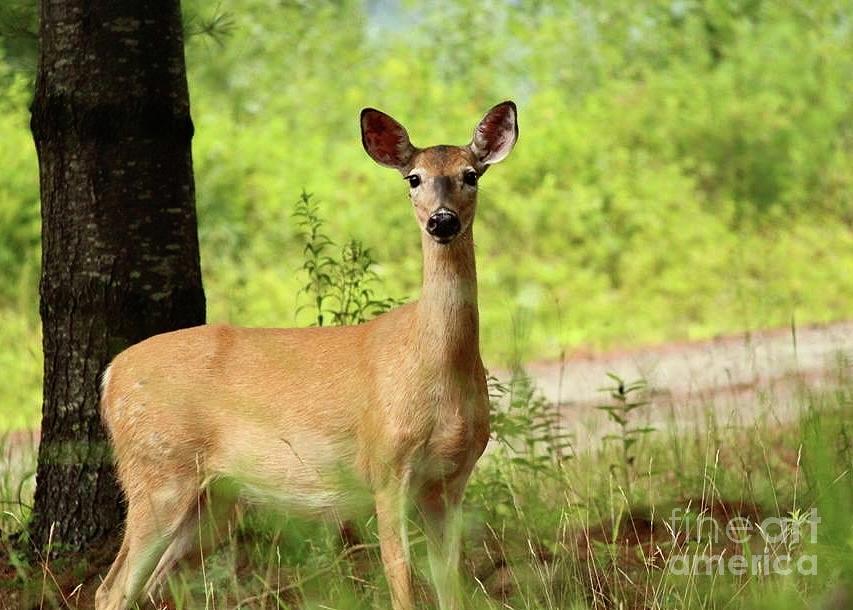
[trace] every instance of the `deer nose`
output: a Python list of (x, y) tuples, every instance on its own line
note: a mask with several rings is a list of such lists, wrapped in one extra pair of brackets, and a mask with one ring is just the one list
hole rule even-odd
[(440, 243), (447, 243), (458, 234), (461, 228), (461, 223), (456, 213), (446, 208), (440, 208), (429, 217), (426, 225), (426, 229), (429, 235)]

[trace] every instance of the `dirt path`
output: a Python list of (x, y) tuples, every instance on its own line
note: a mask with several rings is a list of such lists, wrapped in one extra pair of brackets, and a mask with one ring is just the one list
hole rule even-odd
[(606, 372), (615, 373), (628, 382), (643, 378), (648, 382), (651, 404), (643, 409), (645, 421), (654, 426), (694, 427), (703, 425), (711, 414), (720, 425), (748, 425), (766, 416), (788, 422), (799, 413), (803, 405), (802, 390), (826, 388), (836, 385), (843, 374), (848, 380), (853, 374), (853, 325), (852, 321), (797, 329), (795, 336), (790, 329), (763, 331), (698, 342), (680, 342), (651, 347), (609, 352), (593, 356), (585, 355), (571, 356), (563, 362), (542, 362), (531, 364), (528, 370), (545, 396), (561, 406), (567, 427), (573, 429), (581, 446), (611, 431), (604, 413), (593, 407), (608, 400), (599, 388), (613, 385)]

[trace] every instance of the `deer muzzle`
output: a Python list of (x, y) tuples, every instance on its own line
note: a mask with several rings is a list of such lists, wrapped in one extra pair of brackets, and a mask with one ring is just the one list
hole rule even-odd
[(428, 219), (426, 226), (427, 233), (436, 241), (443, 244), (448, 243), (461, 231), (461, 223), (457, 214), (451, 210), (444, 208), (438, 208)]

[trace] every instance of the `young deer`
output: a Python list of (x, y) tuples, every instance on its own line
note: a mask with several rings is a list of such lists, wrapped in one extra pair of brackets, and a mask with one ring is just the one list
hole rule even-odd
[(264, 502), (305, 514), (325, 514), (341, 520), (375, 507), (382, 558), (395, 610), (413, 609), (406, 527), (406, 507), (413, 502), (423, 518), (432, 575), (441, 609), (458, 608), (458, 533), (453, 517), (472, 469), (487, 444), (489, 410), (485, 374), (479, 353), (477, 293), (472, 229), (480, 175), (511, 152), (518, 135), (515, 105), (507, 100), (491, 109), (476, 128), (470, 145), (414, 148), (404, 128), (388, 115), (369, 107), (361, 112), (362, 144), (377, 163), (397, 170), (405, 177), (420, 228), (424, 263), (422, 298), (355, 327), (293, 329), (253, 329), (219, 325), (203, 326), (155, 336), (120, 353), (103, 375), (101, 412), (114, 444), (118, 475), (126, 495), (128, 512), (123, 543), (95, 598), (98, 610), (127, 608), (141, 596), (155, 591), (178, 561), (216, 540), (200, 532), (216, 531), (218, 522), (228, 519), (237, 501)]

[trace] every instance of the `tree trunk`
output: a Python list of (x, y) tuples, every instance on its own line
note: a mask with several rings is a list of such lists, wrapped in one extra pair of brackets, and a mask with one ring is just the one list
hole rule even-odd
[(44, 400), (34, 513), (29, 532), (37, 548), (44, 548), (51, 536), (55, 548), (80, 551), (115, 533), (123, 518), (122, 496), (114, 477), (109, 447), (98, 409), (100, 373), (117, 353), (150, 335), (203, 323), (205, 304), (200, 271), (191, 154), (192, 123), (190, 117), (179, 0), (40, 0), (40, 54), (31, 125), (39, 157), (42, 210), (42, 270), (40, 286), (44, 355)]

